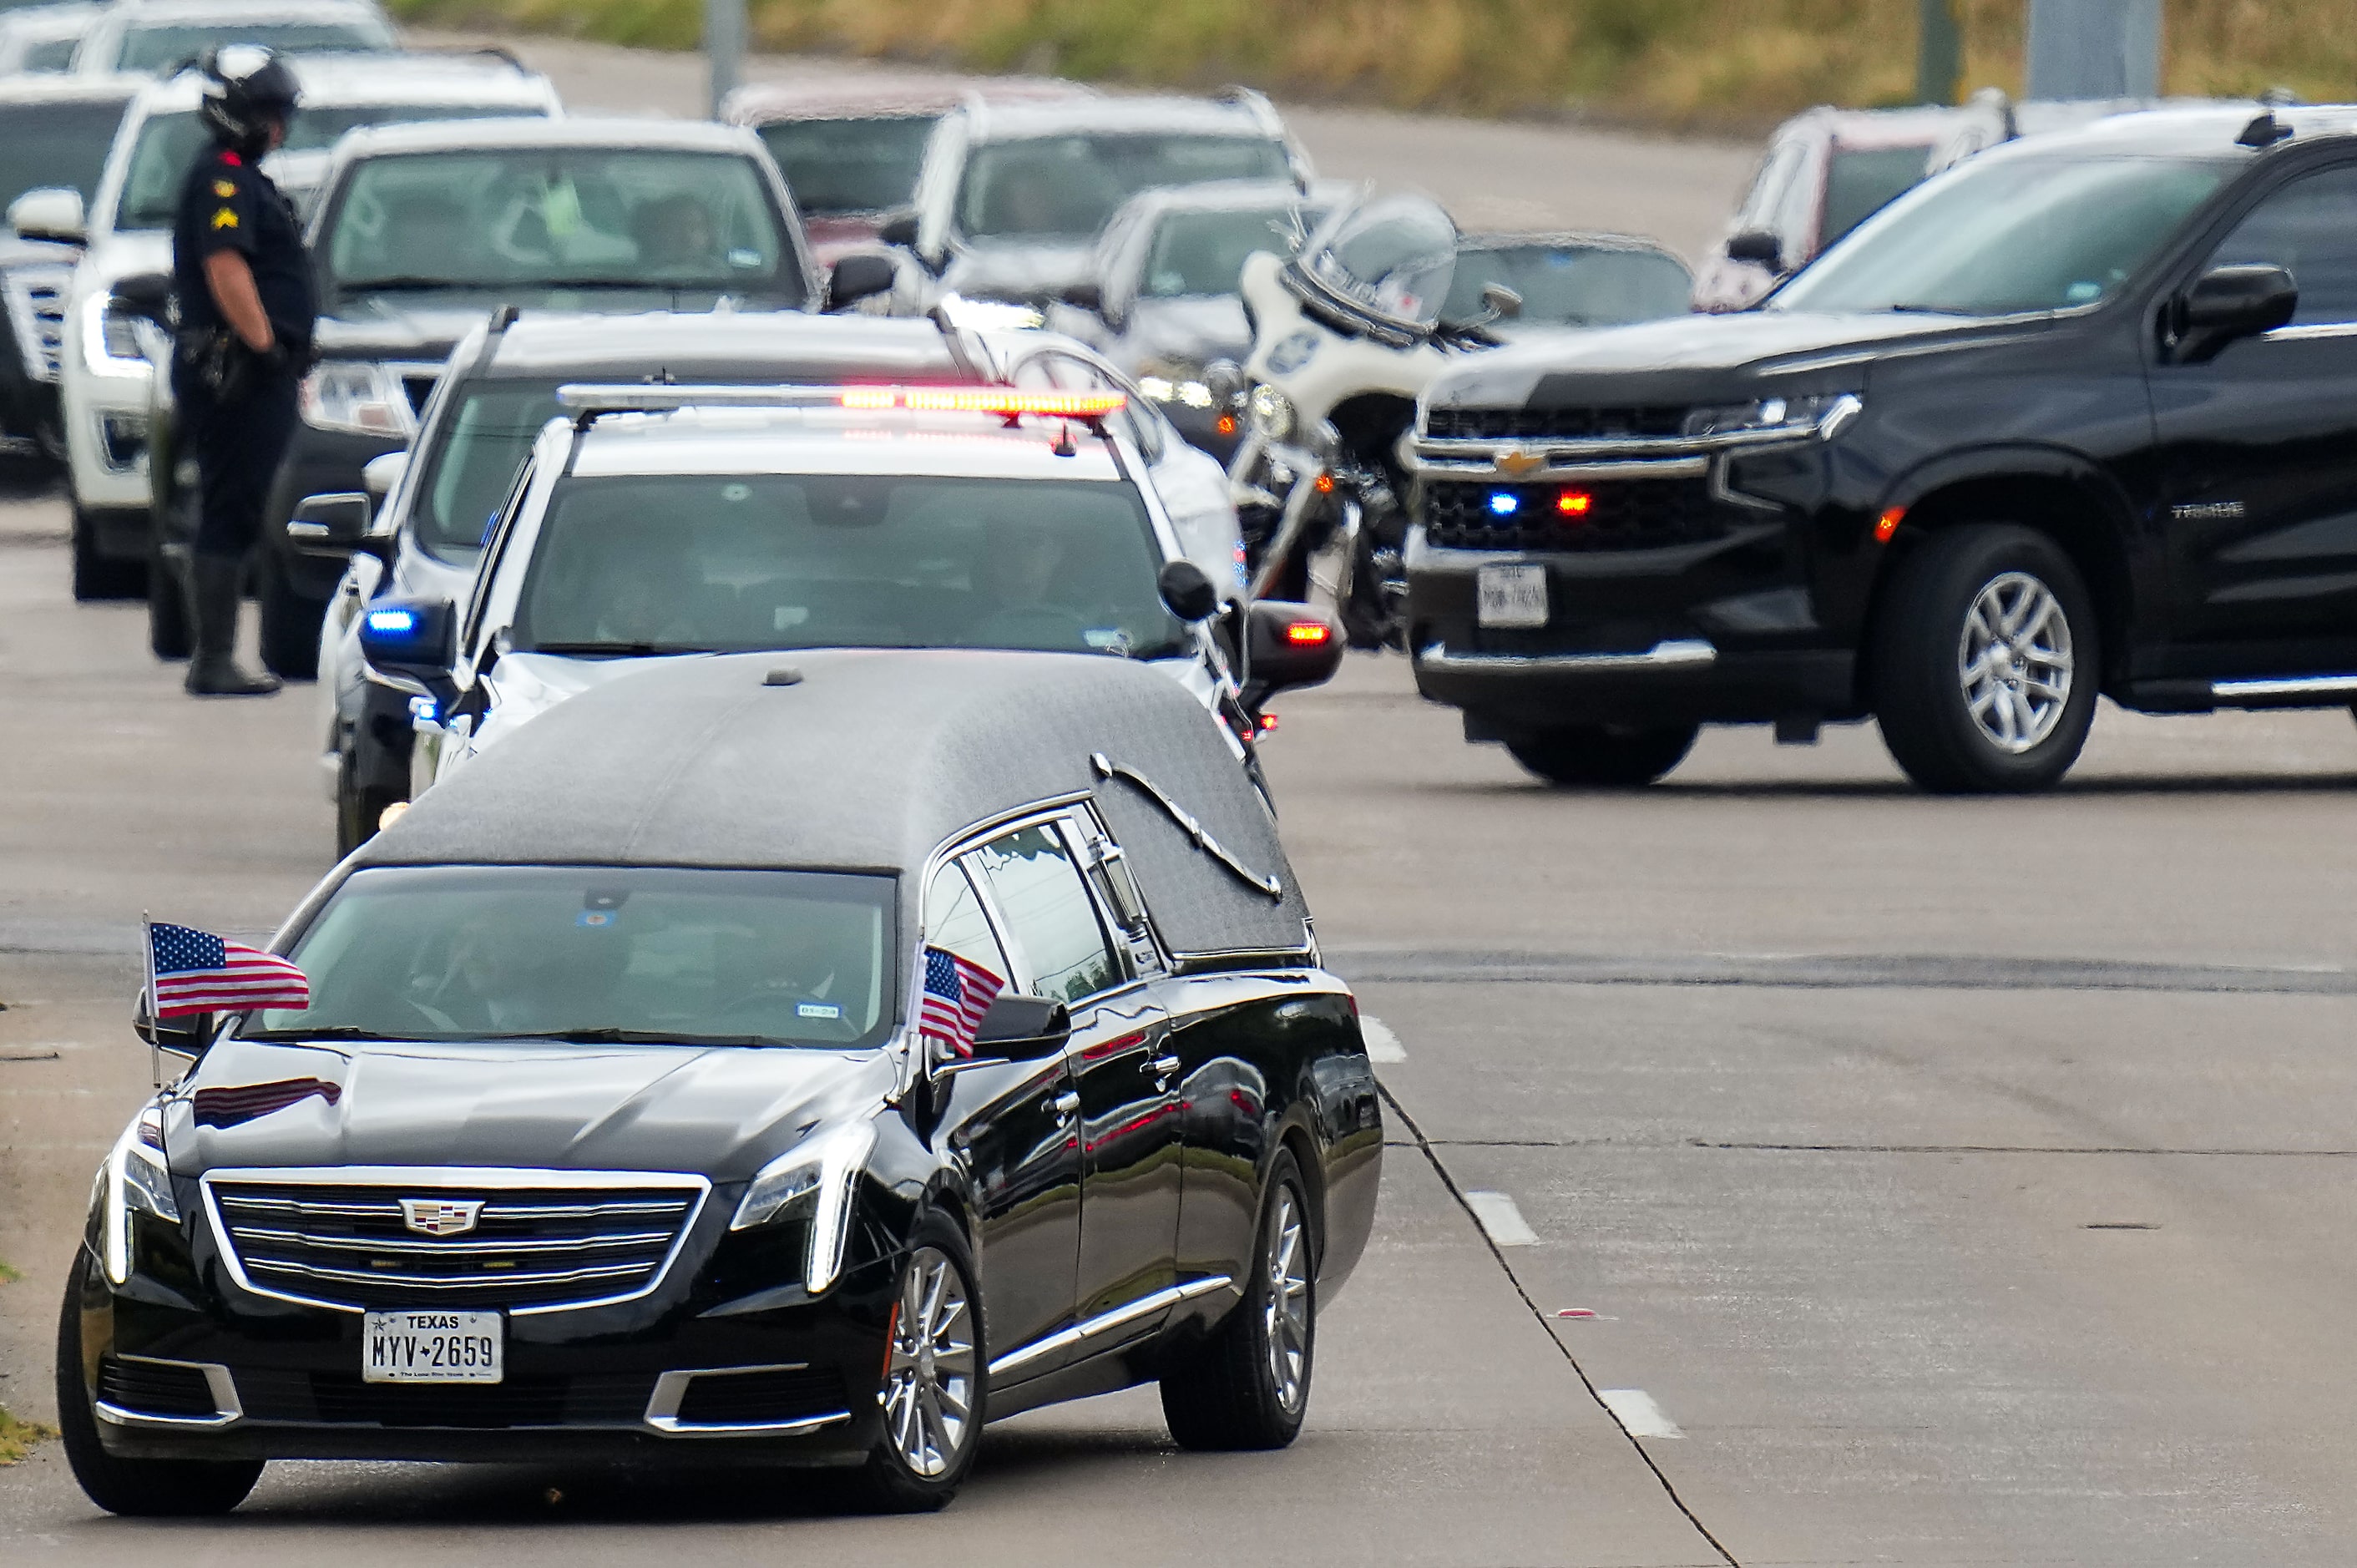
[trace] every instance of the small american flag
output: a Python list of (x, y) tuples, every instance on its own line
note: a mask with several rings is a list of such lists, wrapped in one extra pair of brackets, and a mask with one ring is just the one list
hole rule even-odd
[(148, 926), (155, 1016), (160, 1018), (217, 1011), (227, 1012), (265, 1007), (302, 1009), (308, 1006), (308, 982), (300, 969), (287, 960), (197, 929), (153, 921)]
[(942, 1041), (955, 1056), (971, 1057), (981, 1019), (1006, 983), (989, 970), (941, 948), (928, 946), (923, 950), (924, 974), (920, 1028), (921, 1036)]

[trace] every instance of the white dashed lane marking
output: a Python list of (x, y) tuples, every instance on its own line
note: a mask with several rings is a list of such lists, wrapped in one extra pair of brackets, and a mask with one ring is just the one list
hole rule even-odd
[(1685, 1435), (1645, 1391), (1634, 1389), (1607, 1389), (1598, 1391), (1598, 1396), (1631, 1436), (1639, 1438), (1676, 1439)]
[(1502, 1192), (1475, 1190), (1464, 1193), (1465, 1201), (1493, 1243), (1501, 1248), (1537, 1245), (1539, 1239), (1521, 1215), (1512, 1198)]
[(1405, 1062), (1407, 1054), (1400, 1039), (1390, 1027), (1375, 1017), (1362, 1015), (1361, 1022), (1362, 1036), (1370, 1061), (1378, 1064)]

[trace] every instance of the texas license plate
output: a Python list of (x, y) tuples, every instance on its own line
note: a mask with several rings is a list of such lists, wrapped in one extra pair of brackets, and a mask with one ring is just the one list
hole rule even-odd
[(1483, 565), (1477, 572), (1478, 625), (1503, 628), (1545, 627), (1549, 618), (1546, 568), (1543, 565)]
[(362, 1373), (368, 1382), (500, 1382), (503, 1373), (503, 1323), (500, 1313), (484, 1311), (373, 1311), (364, 1314)]

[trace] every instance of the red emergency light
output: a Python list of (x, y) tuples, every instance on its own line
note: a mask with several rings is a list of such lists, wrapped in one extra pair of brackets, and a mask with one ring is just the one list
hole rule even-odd
[(1331, 628), (1323, 621), (1294, 621), (1286, 627), (1286, 640), (1292, 645), (1305, 647), (1323, 646), (1331, 639)]
[(1584, 517), (1592, 510), (1593, 497), (1590, 492), (1576, 489), (1565, 489), (1556, 498), (1556, 510), (1565, 517)]
[(1117, 391), (1074, 391), (996, 387), (845, 387), (840, 393), (841, 405), (848, 409), (969, 413), (1006, 415), (1033, 414), (1095, 419), (1125, 408), (1126, 394)]

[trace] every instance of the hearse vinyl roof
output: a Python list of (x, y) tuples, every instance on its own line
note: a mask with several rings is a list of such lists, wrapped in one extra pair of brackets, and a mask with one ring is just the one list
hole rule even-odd
[[(610, 865), (920, 873), (938, 846), (977, 825), (1049, 799), (1092, 791), (1137, 877), (1166, 947), (1181, 960), (1283, 956), (1298, 962), (1309, 945), (1305, 905), (1268, 812), (1211, 717), (1168, 674), (1113, 657), (928, 650), (769, 652), (673, 660), (592, 689), (542, 715), (438, 785), (354, 856), (351, 865)], [(1092, 766), (1096, 755), (1159, 789), (1244, 869), (1241, 873), (1204, 848), (1146, 786)], [(905, 885), (900, 902), (904, 940), (914, 940), (919, 901)], [(1277, 897), (1248, 885), (1245, 875), (1276, 879)]]

